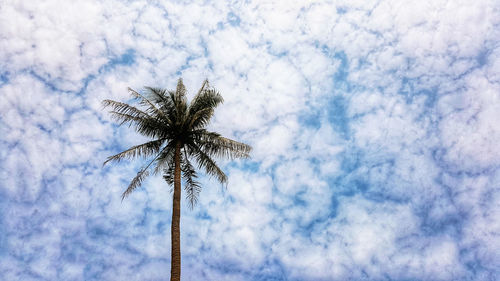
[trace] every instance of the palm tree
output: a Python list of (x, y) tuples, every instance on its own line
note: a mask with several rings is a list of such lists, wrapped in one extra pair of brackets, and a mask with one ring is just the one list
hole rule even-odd
[(199, 169), (203, 169), (207, 174), (216, 178), (220, 182), (224, 184), (227, 180), (227, 176), (217, 165), (212, 157), (239, 158), (248, 158), (251, 150), (250, 146), (221, 136), (217, 133), (208, 131), (206, 127), (214, 113), (214, 109), (223, 102), (222, 96), (205, 80), (197, 94), (189, 104), (186, 97), (186, 90), (181, 78), (179, 78), (175, 92), (157, 88), (146, 87), (143, 93), (128, 89), (132, 97), (140, 106), (135, 107), (128, 104), (111, 100), (103, 100), (103, 107), (111, 107), (111, 115), (120, 125), (127, 124), (141, 134), (153, 140), (132, 147), (115, 155), (108, 157), (104, 164), (113, 161), (119, 162), (123, 159), (139, 157), (149, 158), (147, 163), (138, 172), (122, 195), (122, 200), (139, 186), (151, 171), (155, 174), (162, 173), (169, 186), (173, 185), (173, 206), (171, 228), (171, 281), (180, 281), (181, 266), (180, 243), (180, 219), (181, 177), (184, 181), (187, 199), (192, 209), (197, 202), (201, 187), (197, 180), (198, 176), (192, 162), (196, 163)]

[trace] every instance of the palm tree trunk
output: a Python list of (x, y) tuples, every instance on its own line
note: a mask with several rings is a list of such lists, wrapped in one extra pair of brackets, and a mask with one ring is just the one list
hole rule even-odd
[(181, 145), (180, 141), (176, 145), (175, 155), (174, 158), (175, 163), (174, 172), (174, 184), (173, 203), (171, 229), (171, 281), (180, 281), (181, 267), (180, 237), (180, 222), (181, 180), (180, 153)]

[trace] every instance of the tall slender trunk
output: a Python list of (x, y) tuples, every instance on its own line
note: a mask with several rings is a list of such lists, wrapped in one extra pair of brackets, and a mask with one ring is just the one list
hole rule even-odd
[(180, 207), (181, 195), (181, 178), (180, 155), (181, 143), (177, 141), (174, 159), (175, 163), (174, 172), (174, 182), (173, 205), (172, 213), (171, 234), (171, 281), (180, 281), (181, 267), (180, 237)]

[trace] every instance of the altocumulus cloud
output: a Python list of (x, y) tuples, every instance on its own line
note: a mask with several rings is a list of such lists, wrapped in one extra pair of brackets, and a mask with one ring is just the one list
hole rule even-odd
[(145, 85), (173, 88), (181, 75), (192, 93), (206, 77), (224, 95), (225, 103), (217, 111), (211, 128), (255, 147), (250, 161), (221, 162), (230, 177), (227, 190), (205, 177), (199, 204), (192, 212), (183, 205), (182, 222), (183, 280), (500, 280), (500, 6), (498, 1), (380, 1), (376, 2), (356, 1), (263, 1), (196, 3), (177, 1), (4, 1), (0, 6), (0, 245), (0, 275), (2, 280), (167, 280), (170, 268), (170, 221), (171, 193), (162, 178), (152, 178), (122, 203), (119, 196), (142, 163), (137, 161), (101, 168), (104, 158), (142, 140), (140, 136), (112, 123), (99, 102), (106, 98), (127, 100), (126, 86), (138, 89)]

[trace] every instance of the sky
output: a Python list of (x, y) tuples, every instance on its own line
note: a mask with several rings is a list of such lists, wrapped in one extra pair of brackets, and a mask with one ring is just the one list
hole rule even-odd
[(121, 195), (145, 160), (141, 159), (102, 166), (107, 157), (146, 140), (128, 127), (117, 127), (100, 101), (107, 99), (130, 102), (127, 86), (140, 91), (146, 86), (174, 89), (181, 76), (192, 98), (206, 77), (225, 99), (208, 128), (254, 147), (250, 159), (218, 162), (228, 176), (227, 188), (206, 176), (201, 177), (203, 187), (197, 207), (189, 211), (187, 199), (182, 201), (181, 226), (182, 280), (244, 281), (413, 280), (500, 280), (500, 49), (500, 4), (497, 0), (341, 1), (4, 1), (0, 1), (0, 280), (169, 280), (170, 268), (171, 189), (160, 176), (151, 177), (122, 203)]

